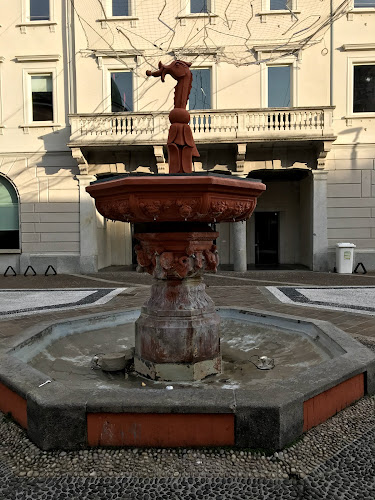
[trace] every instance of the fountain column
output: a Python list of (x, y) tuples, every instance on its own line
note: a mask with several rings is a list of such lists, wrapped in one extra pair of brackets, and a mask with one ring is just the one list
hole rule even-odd
[(247, 234), (245, 221), (241, 221), (239, 222), (234, 222), (231, 226), (232, 230), (233, 246), (233, 253), (234, 271), (239, 272), (247, 272), (247, 249), (246, 240)]
[(171, 233), (144, 233), (134, 235), (141, 242), (136, 248), (138, 262), (143, 269), (152, 274), (156, 281), (152, 286), (150, 299), (142, 307), (140, 318), (136, 321), (135, 348), (135, 370), (147, 378), (178, 381), (189, 380), (199, 380), (209, 375), (221, 372), (220, 338), (219, 327), (220, 320), (212, 300), (206, 293), (202, 275), (204, 271), (215, 271), (218, 263), (217, 251), (213, 241), (219, 235), (204, 224), (199, 224), (201, 230)]
[(328, 267), (328, 249), (327, 226), (327, 183), (328, 171), (324, 170), (312, 170), (313, 182), (313, 226), (312, 230), (313, 236), (313, 271), (326, 271)]

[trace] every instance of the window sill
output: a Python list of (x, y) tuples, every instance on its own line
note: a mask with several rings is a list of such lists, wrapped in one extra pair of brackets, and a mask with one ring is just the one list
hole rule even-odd
[(285, 15), (300, 14), (301, 12), (302, 11), (292, 10), (294, 11), (284, 10), (272, 10), (268, 11), (262, 11), (258, 13), (259, 16), (270, 15)]
[(19, 249), (0, 249), (0, 254), (21, 254), (21, 250)]
[(130, 20), (128, 21), (135, 20), (139, 20), (139, 17), (133, 16), (108, 16), (110, 17), (102, 18), (101, 18), (96, 21), (101, 22), (111, 21), (122, 20)]
[(57, 24), (57, 22), (49, 20), (47, 21), (27, 21), (17, 24), (16, 23), (16, 27), (20, 28), (21, 33), (23, 33), (23, 34), (27, 32), (27, 27), (35, 27), (48, 26), (51, 32), (55, 32), (55, 28)]
[(137, 27), (137, 22), (139, 19), (139, 17), (133, 16), (108, 16), (110, 17), (102, 18), (101, 18), (96, 21), (101, 23), (102, 30), (103, 28), (104, 30), (107, 26), (107, 22), (118, 22), (129, 21), (131, 25), (131, 27)]
[(348, 126), (352, 125), (352, 120), (365, 119), (365, 120), (370, 119), (375, 119), (375, 112), (368, 112), (366, 113), (357, 113), (345, 116), (344, 117), (345, 121), (346, 119), (346, 125)]
[(176, 16), (176, 19), (179, 19), (181, 25), (185, 25), (186, 23), (186, 19), (197, 19), (201, 18), (204, 19), (209, 19), (210, 24), (216, 24), (216, 18), (219, 17), (217, 14), (211, 13), (186, 13), (188, 14), (180, 15)]
[(367, 7), (363, 8), (354, 8), (351, 10), (347, 12), (347, 20), (349, 21), (353, 20), (353, 15), (356, 14), (371, 14), (375, 13), (375, 7)]
[(287, 10), (271, 10), (267, 11), (261, 11), (256, 15), (260, 16), (261, 23), (266, 23), (267, 21), (267, 16), (280, 15), (288, 15), (293, 17), (297, 19), (297, 18), (296, 14), (300, 14), (302, 12), (295, 10), (291, 11)]
[(375, 7), (365, 7), (363, 8), (354, 8), (349, 12), (352, 13), (371, 13), (375, 12)]
[(29, 133), (29, 129), (32, 128), (51, 128), (55, 129), (63, 127), (61, 125), (57, 123), (47, 122), (35, 122), (33, 123), (20, 125), (19, 128), (22, 128), (25, 134)]

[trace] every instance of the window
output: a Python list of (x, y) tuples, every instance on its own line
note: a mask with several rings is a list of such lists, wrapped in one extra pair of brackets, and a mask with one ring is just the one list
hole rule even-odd
[(190, 13), (208, 13), (209, 11), (209, 0), (191, 0), (190, 3)]
[(112, 16), (129, 16), (130, 14), (129, 1), (127, 0), (112, 0)]
[(50, 20), (50, 0), (30, 0), (30, 8), (29, 21), (46, 21)]
[(291, 106), (291, 65), (286, 65), (284, 66), (268, 66), (268, 107), (287, 107)]
[(18, 196), (12, 184), (4, 177), (0, 175), (0, 249), (19, 249), (19, 219)]
[(354, 8), (374, 8), (375, 6), (375, 0), (354, 0)]
[(37, 75), (31, 75), (32, 112), (32, 122), (45, 121), (53, 121), (53, 103), (52, 80), (52, 74), (39, 74)]
[(375, 112), (375, 64), (362, 64), (360, 65), (354, 65), (353, 70), (353, 113)]
[(211, 98), (211, 71), (208, 67), (204, 69), (192, 69), (191, 71), (193, 76), (192, 87), (189, 98), (189, 110), (200, 109), (209, 109), (212, 107)]
[(133, 78), (131, 72), (111, 72), (111, 112), (117, 112), (132, 111), (134, 110), (133, 101)]
[(287, 0), (270, 0), (270, 10), (287, 10), (286, 6)]

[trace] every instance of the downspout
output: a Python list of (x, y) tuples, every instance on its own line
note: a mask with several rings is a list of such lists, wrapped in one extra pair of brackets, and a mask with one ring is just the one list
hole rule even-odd
[(334, 33), (333, 20), (333, 0), (330, 0), (330, 106), (333, 106), (334, 99), (333, 92), (333, 54), (334, 48), (333, 37)]
[(69, 113), (77, 113), (76, 92), (76, 77), (75, 54), (74, 27), (74, 0), (66, 0), (66, 31), (67, 47), (68, 59), (67, 63), (68, 75), (69, 108)]

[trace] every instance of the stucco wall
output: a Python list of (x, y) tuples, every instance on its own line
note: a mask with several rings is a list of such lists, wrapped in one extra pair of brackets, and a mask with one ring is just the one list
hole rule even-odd
[[(163, 23), (157, 20), (163, 5), (157, 1), (136, 2), (136, 19), (105, 19), (100, 3), (84, 0), (75, 3), (70, 41), (66, 30), (71, 2), (50, 2), (54, 7), (51, 23), (40, 25), (26, 23), (21, 7), (26, 1), (1, 2), (0, 11), (2, 44), (0, 50), (0, 172), (11, 180), (19, 192), (21, 209), (22, 265), (37, 257), (35, 266), (47, 259), (62, 258), (61, 270), (79, 265), (80, 235), (78, 167), (67, 144), (70, 138), (69, 113), (101, 113), (109, 110), (109, 71), (132, 70), (134, 75), (134, 103), (136, 111), (170, 110), (172, 104), (174, 80), (168, 76), (164, 84), (145, 75), (146, 70), (156, 66), (159, 60), (168, 63), (175, 57), (191, 61), (194, 67), (210, 67), (212, 72), (212, 107), (220, 109), (241, 109), (266, 107), (267, 93), (266, 78), (267, 64), (291, 64), (293, 68), (292, 93), (294, 106), (336, 106), (333, 115), (333, 131), (337, 138), (327, 156), (325, 167), (328, 171), (328, 237), (330, 268), (334, 262), (334, 247), (337, 241), (351, 241), (357, 245), (357, 260), (363, 260), (369, 269), (375, 269), (375, 162), (375, 113), (365, 116), (351, 113), (352, 65), (356, 63), (375, 63), (373, 36), (375, 29), (374, 11), (349, 10), (334, 23), (332, 76), (330, 72), (330, 29), (323, 30), (299, 52), (293, 52), (290, 45), (310, 32), (305, 20), (319, 14), (323, 20), (329, 15), (330, 2), (299, 2), (298, 13), (303, 28), (299, 36), (292, 36), (295, 19), (289, 15), (259, 15), (264, 9), (264, 1), (215, 1), (215, 16), (208, 18), (184, 17), (184, 1), (168, 2), (162, 14)], [(311, 210), (311, 180), (305, 179), (297, 184), (268, 182), (268, 191), (259, 201), (258, 210), (280, 210), (280, 262), (310, 264), (312, 247)], [(289, 168), (299, 162), (310, 168), (316, 168), (316, 152), (312, 146), (301, 148), (298, 140), (287, 144), (276, 138), (277, 148), (265, 147), (266, 142), (255, 146), (249, 134), (243, 175), (257, 169)], [(156, 170), (156, 161), (151, 145), (141, 151), (136, 143), (130, 148), (118, 146), (87, 153), (90, 174), (134, 170), (140, 165)], [(52, 73), (54, 77), (54, 124), (34, 127), (28, 121), (30, 102), (26, 83), (28, 72)], [(97, 220), (98, 266), (131, 263), (129, 226)], [(236, 167), (237, 144), (225, 144), (219, 137), (208, 147), (200, 144), (202, 169), (221, 167), (234, 171)], [(231, 263), (231, 242), (229, 226), (222, 224), (218, 243), (223, 264)], [(249, 221), (247, 230), (249, 262), (254, 262), (254, 221)], [(2, 253), (0, 262), (18, 263), (18, 256)], [(332, 103), (330, 99), (330, 77), (333, 82)], [(341, 4), (340, 0), (333, 0), (334, 10)], [(71, 61), (69, 46), (75, 54)]]

